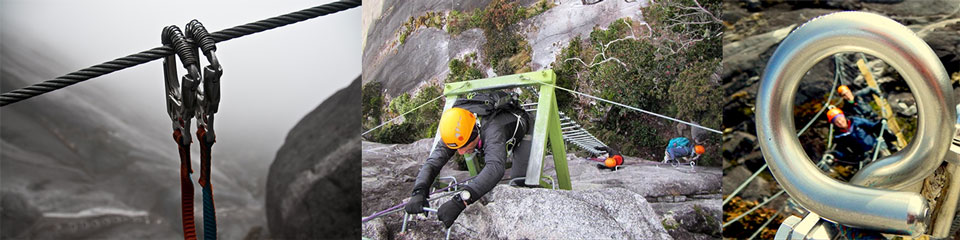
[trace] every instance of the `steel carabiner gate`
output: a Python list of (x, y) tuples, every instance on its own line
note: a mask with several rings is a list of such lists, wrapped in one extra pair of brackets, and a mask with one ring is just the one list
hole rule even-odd
[[(176, 60), (173, 55), (164, 58), (164, 67), (165, 95), (168, 114), (172, 120), (173, 136), (178, 145), (181, 161), (181, 206), (185, 239), (197, 239), (193, 207), (192, 163), (190, 159), (190, 146), (192, 139), (189, 133), (191, 120), (197, 117), (197, 138), (200, 144), (201, 154), (201, 175), (198, 181), (202, 189), (204, 239), (216, 239), (217, 234), (216, 219), (211, 180), (211, 165), (212, 145), (217, 141), (214, 129), (214, 114), (217, 113), (220, 99), (220, 80), (222, 69), (215, 54), (216, 47), (211, 36), (196, 19), (185, 25), (186, 36), (175, 25), (164, 28), (162, 35), (162, 44), (173, 47), (187, 72), (182, 78), (182, 84), (177, 82)], [(198, 46), (210, 64), (200, 72)]]

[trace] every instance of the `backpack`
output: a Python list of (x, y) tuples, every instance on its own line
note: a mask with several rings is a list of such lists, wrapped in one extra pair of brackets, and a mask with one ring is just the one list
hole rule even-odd
[(669, 148), (688, 147), (690, 144), (690, 140), (684, 137), (679, 137), (670, 140), (667, 147)]
[(454, 107), (462, 108), (481, 116), (490, 116), (505, 110), (515, 113), (519, 111), (523, 111), (516, 94), (499, 91), (493, 91), (495, 92), (483, 93), (476, 93), (472, 98), (464, 99), (459, 99), (455, 102)]
[(475, 95), (466, 99), (459, 99), (454, 103), (454, 107), (462, 108), (478, 115), (478, 120), (483, 117), (488, 116), (493, 116), (500, 113), (506, 113), (518, 117), (517, 125), (513, 131), (512, 135), (507, 141), (507, 146), (508, 154), (511, 154), (513, 147), (520, 143), (529, 127), (529, 116), (521, 106), (517, 94), (500, 91), (495, 91), (484, 93), (475, 93)]

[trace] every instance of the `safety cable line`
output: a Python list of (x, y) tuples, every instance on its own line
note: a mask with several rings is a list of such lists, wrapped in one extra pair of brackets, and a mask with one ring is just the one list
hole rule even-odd
[[(8, 92), (0, 94), (0, 107), (1, 107), (69, 86), (77, 83), (161, 58), (174, 54), (174, 50), (167, 46), (161, 46), (80, 70), (60, 77)], [(211, 34), (215, 42), (221, 42), (287, 25), (353, 8), (361, 5), (361, 0), (344, 0), (322, 5), (287, 14), (242, 25), (223, 30)]]
[(429, 104), (439, 99), (444, 97), (444, 95), (440, 95), (440, 96), (434, 98), (420, 105), (393, 118), (381, 124), (362, 133), (361, 136), (365, 135), (379, 128), (400, 118)]
[(763, 206), (771, 202), (784, 193), (785, 193), (785, 190), (782, 190), (772, 196), (762, 203), (755, 206), (746, 212), (727, 222), (722, 225), (722, 229), (737, 221), (741, 219), (745, 216), (753, 212)]
[[(733, 220), (722, 225), (724, 226), (721, 227), (725, 227), (734, 222), (751, 213), (757, 209), (769, 203), (775, 198), (779, 196), (781, 194), (785, 192), (785, 190), (781, 190), (781, 191), (777, 193), (772, 197), (766, 201), (758, 205), (746, 212), (741, 214)], [(825, 162), (826, 158), (821, 158), (821, 160), (815, 166), (820, 167), (827, 162)], [(833, 138), (832, 133), (833, 133), (832, 128), (832, 124), (829, 138)], [(827, 147), (828, 148), (826, 151), (829, 151), (829, 143)], [(824, 155), (827, 153), (825, 151)], [(764, 166), (766, 167), (766, 163)], [(789, 194), (788, 197), (789, 199)]]
[(783, 209), (780, 209), (773, 215), (762, 225), (758, 228), (758, 230), (751, 235), (748, 239), (748, 240), (752, 240), (753, 239), (763, 231), (766, 227), (768, 225), (774, 220), (775, 220), (778, 215), (782, 212), (783, 212)]
[(670, 120), (678, 122), (719, 134), (723, 134), (721, 131), (699, 125), (667, 116), (645, 110), (627, 105), (598, 97), (593, 96), (588, 94), (565, 88), (553, 84), (545, 83), (540, 84), (551, 86), (575, 94), (591, 98), (616, 105), (633, 110), (645, 113)]
[[(830, 104), (834, 96), (833, 92), (835, 91), (843, 73), (839, 61), (842, 59), (834, 55), (835, 67), (835, 79), (832, 86), (826, 103), (810, 121), (797, 133), (797, 137), (803, 134), (818, 118), (831, 104)], [(768, 167), (766, 163), (752, 175), (737, 187), (727, 198), (723, 200), (722, 205), (724, 205), (728, 202), (741, 191), (756, 177)], [(829, 141), (827, 146), (829, 149)]]

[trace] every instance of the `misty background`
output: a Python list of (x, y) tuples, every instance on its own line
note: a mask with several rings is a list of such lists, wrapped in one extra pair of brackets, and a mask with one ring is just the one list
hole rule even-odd
[[(179, 158), (164, 100), (162, 61), (156, 60), (0, 108), (2, 131), (0, 186), (4, 192), (4, 237), (12, 237), (9, 222), (24, 222), (16, 216), (31, 214), (12, 214), (10, 204), (21, 201), (42, 215), (30, 231), (74, 226), (74, 231), (60, 235), (31, 235), (53, 237), (84, 236), (97, 238), (105, 236), (82, 231), (103, 232), (104, 223), (88, 224), (106, 216), (147, 216), (144, 221), (169, 225), (163, 234), (132, 234), (127, 237), (165, 237), (179, 233)], [(222, 237), (241, 238), (253, 227), (264, 225), (263, 198), (267, 170), (291, 128), (303, 117), (335, 92), (349, 85), (361, 73), (360, 10), (356, 8), (220, 43), (216, 52), (224, 70), (221, 82), (221, 100), (215, 128), (218, 137), (213, 149), (213, 181)], [(90, 66), (159, 46), (161, 28), (170, 25), (182, 27), (191, 20), (198, 19), (210, 33), (330, 2), (202, 1), (135, 2), (114, 0), (79, 1), (18, 1), (0, 0), (0, 61), (2, 92), (47, 80)], [(199, 176), (199, 147), (193, 143), (194, 182)], [(138, 194), (144, 191), (143, 196), (109, 198), (118, 193)], [(131, 186), (119, 187), (103, 184), (119, 181)], [(82, 172), (79, 182), (69, 174)], [(184, 75), (184, 69), (178, 66), (178, 75)], [(53, 224), (71, 221), (72, 225)], [(237, 197), (240, 190), (250, 191)], [(195, 120), (190, 132), (196, 132)], [(161, 187), (165, 190), (143, 191)], [(199, 186), (195, 185), (199, 201)]]

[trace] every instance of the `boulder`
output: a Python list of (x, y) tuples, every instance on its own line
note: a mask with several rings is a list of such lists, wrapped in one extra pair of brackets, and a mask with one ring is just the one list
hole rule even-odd
[[(695, 206), (706, 204), (711, 200), (720, 201), (721, 169), (714, 167), (697, 167), (692, 170), (687, 164), (676, 168), (626, 155), (623, 167), (616, 171), (598, 170), (595, 163), (568, 153), (568, 166), (573, 187), (572, 191), (537, 188), (517, 188), (507, 186), (504, 181), (479, 201), (466, 209), (450, 231), (451, 239), (495, 238), (500, 239), (613, 239), (663, 239), (712, 236), (710, 231), (690, 226), (682, 226), (671, 231), (665, 229), (659, 207), (669, 203), (670, 208), (685, 209), (683, 213), (696, 213)], [(413, 184), (413, 178), (429, 152), (432, 139), (424, 139), (411, 144), (395, 144), (363, 143), (363, 215), (367, 216), (405, 201)], [(400, 234), (403, 213), (392, 213), (363, 224), (363, 236), (372, 239), (433, 239), (445, 237), (444, 229), (433, 213), (426, 217), (418, 216), (408, 223), (406, 232)], [(468, 176), (467, 172), (453, 170), (453, 164), (449, 163), (438, 176), (454, 176), (462, 180)], [(552, 156), (546, 156), (543, 174), (556, 179)], [(707, 214), (719, 219), (719, 202), (712, 207), (701, 207)], [(431, 207), (438, 207), (449, 198), (432, 198)], [(682, 217), (682, 222), (694, 221), (692, 215)]]
[(477, 238), (512, 239), (667, 239), (671, 238), (661, 224), (660, 218), (643, 196), (627, 190), (618, 188), (566, 191), (557, 191), (546, 189), (534, 189), (518, 188), (501, 185), (485, 197), (484, 203), (471, 205), (452, 228), (455, 232)]
[(359, 76), (347, 87), (335, 93), (302, 119), (289, 133), (285, 142), (277, 152), (276, 160), (271, 164), (267, 180), (266, 203), (267, 222), (271, 237), (283, 239), (303, 239), (321, 236), (328, 238), (354, 238), (360, 234), (359, 218), (361, 185), (357, 180), (360, 172), (361, 158), (359, 133), (360, 129), (360, 98), (355, 95), (361, 90)]

